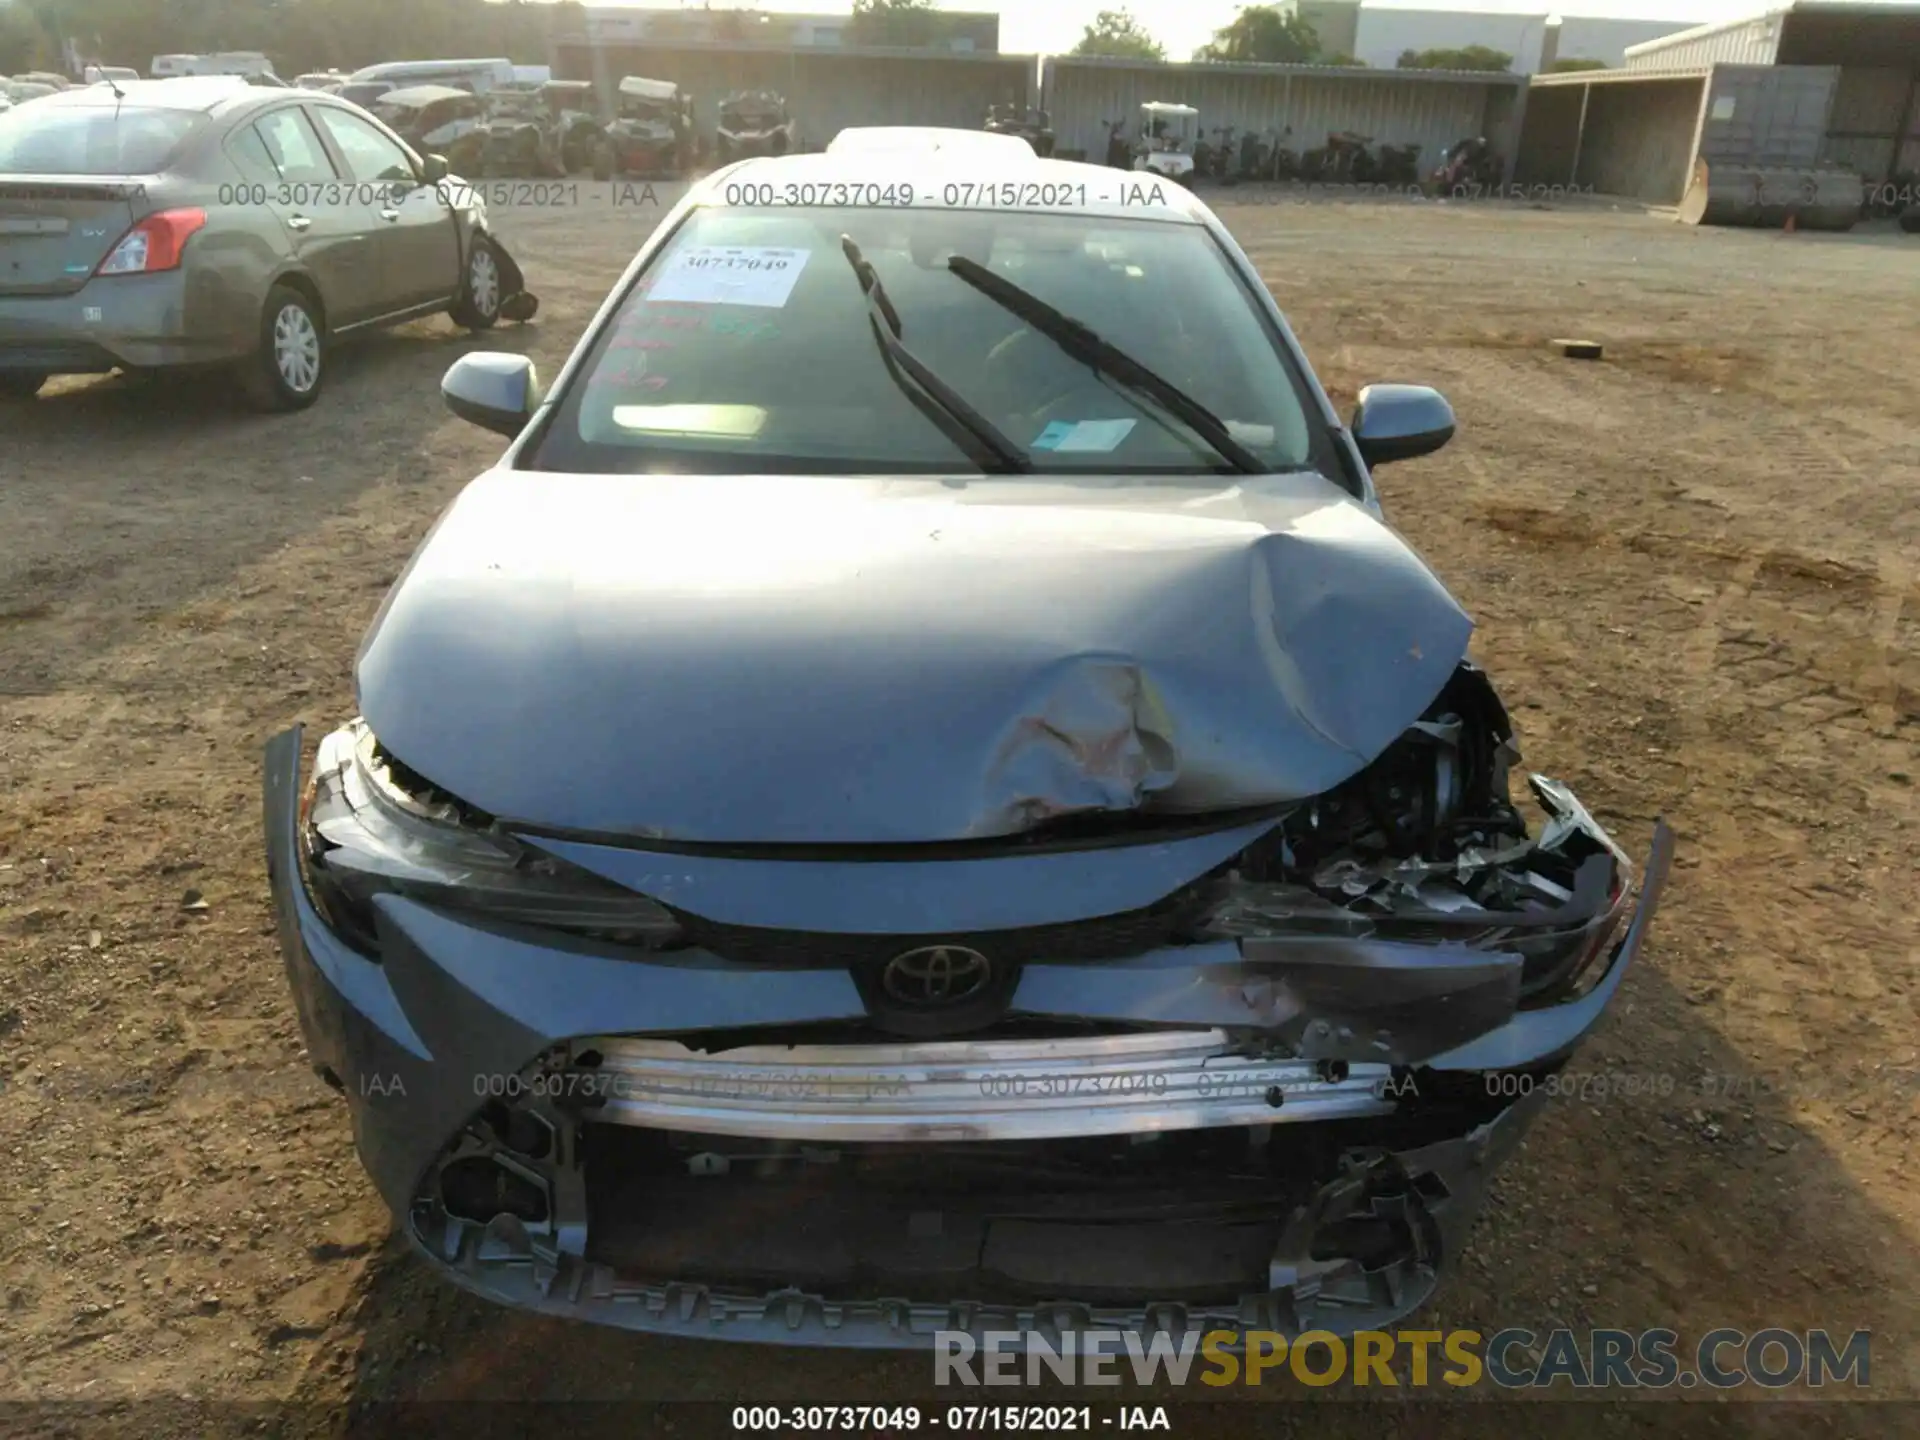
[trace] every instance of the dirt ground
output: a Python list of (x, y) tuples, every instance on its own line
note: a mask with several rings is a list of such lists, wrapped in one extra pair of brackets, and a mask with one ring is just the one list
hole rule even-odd
[[(1624, 208), (1248, 203), (1222, 206), (1344, 407), (1367, 379), (1437, 383), (1460, 412), (1460, 437), (1438, 456), (1382, 472), (1389, 511), (1479, 621), (1476, 651), (1513, 707), (1530, 764), (1567, 780), (1637, 854), (1662, 813), (1677, 827), (1681, 852), (1649, 956), (1575, 1070), (1597, 1078), (1590, 1098), (1555, 1103), (1499, 1186), (1469, 1255), (1426, 1318), (1434, 1328), (1585, 1325), (1873, 1330), (1872, 1396), (1920, 1398), (1920, 1251), (1912, 1152), (1920, 1087), (1920, 790), (1920, 327), (1912, 317), (1920, 246), (1896, 236), (1698, 232)], [(329, 727), (350, 713), (353, 650), (386, 588), (439, 509), (499, 446), (439, 407), (437, 377), (474, 340), (435, 320), (348, 351), (316, 410), (277, 420), (242, 416), (218, 393), (71, 379), (0, 418), (0, 1400), (296, 1400), (323, 1431), (341, 1404), (380, 1399), (938, 1400), (924, 1359), (672, 1343), (500, 1313), (449, 1288), (406, 1258), (352, 1151), (344, 1107), (307, 1069), (275, 944), (261, 856), (259, 746), (291, 720)], [(584, 185), (578, 206), (500, 213), (545, 308), (535, 324), (488, 337), (554, 372), (658, 211)], [(1907, 1406), (1870, 1411), (1792, 1404), (1792, 1433), (1912, 1433)], [(1651, 1403), (1556, 1411), (1551, 1424), (1572, 1436), (1644, 1429)], [(1380, 1434), (1386, 1416), (1337, 1403), (1310, 1420), (1315, 1435)], [(1785, 1432), (1786, 1401), (1742, 1408), (1741, 1433)], [(1244, 1434), (1244, 1410), (1182, 1421), (1177, 1434)], [(1546, 341), (1564, 335), (1604, 341), (1602, 362), (1564, 360)], [(1442, 1420), (1484, 1427), (1489, 1411), (1468, 1400)]]

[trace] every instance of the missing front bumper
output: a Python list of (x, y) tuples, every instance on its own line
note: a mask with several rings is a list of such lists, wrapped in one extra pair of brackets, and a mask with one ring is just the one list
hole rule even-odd
[[(770, 1070), (756, 1056), (702, 1057), (685, 1043), (697, 1033), (860, 1023), (865, 1004), (845, 970), (753, 968), (696, 952), (641, 956), (490, 925), (389, 895), (378, 899), (379, 961), (354, 950), (325, 925), (302, 884), (297, 857), (298, 731), (268, 746), (266, 804), (269, 868), (288, 972), (312, 1058), (345, 1090), (366, 1168), (419, 1247), (460, 1283), (503, 1303), (643, 1330), (791, 1343), (881, 1346), (929, 1345), (936, 1330), (1352, 1329), (1387, 1324), (1421, 1305), (1464, 1240), (1489, 1175), (1538, 1112), (1545, 1089), (1509, 1107), (1434, 1108), (1384, 1091), (1381, 1064), (1258, 1057), (1293, 1019), (1284, 963), (1230, 941), (1173, 948), (1098, 967), (1097, 1013), (1091, 1017), (1087, 965), (1028, 965), (1014, 1003), (1027, 1016), (1119, 1027), (1186, 1027), (1086, 1044), (1021, 1041), (1025, 1049), (893, 1052), (787, 1052)], [(991, 1264), (968, 1287), (912, 1286), (857, 1272), (809, 1287), (715, 1265), (712, 1244), (684, 1270), (619, 1242), (619, 1167), (594, 1169), (587, 1133), (744, 1135), (780, 1143), (895, 1144), (937, 1141), (957, 1123), (976, 1144), (1194, 1131), (1299, 1147), (1301, 1185), (1275, 1184), (1233, 1254), (1240, 1281), (1176, 1282), (1138, 1270), (1121, 1296), (1064, 1270), (1050, 1278)], [(1633, 920), (1583, 995), (1438, 1044), (1445, 1027), (1424, 1035), (1419, 1071), (1473, 1081), (1475, 1071), (1552, 1067), (1596, 1025), (1642, 946), (1671, 859), (1672, 835), (1660, 825)], [(627, 1077), (627, 1093), (529, 1087), (556, 1055), (567, 1074), (596, 1046), (603, 1074)], [(1043, 1077), (1027, 1098), (978, 1092), (989, 1073)], [(1406, 957), (1354, 951), (1355, 976), (1372, 984)], [(1187, 1223), (1227, 1234), (1240, 1222), (1216, 1197)], [(1089, 1239), (1055, 1231), (1030, 1253), (1081, 1254)], [(757, 1198), (763, 1229), (784, 1220), (777, 1189)], [(1385, 1246), (1349, 1243), (1357, 1225), (1397, 1237)], [(870, 1092), (855, 1102), (822, 1083), (836, 1076)], [(1123, 1219), (1109, 1215), (1094, 1226), (1111, 1251)], [(468, 1186), (451, 1206), (444, 1178), (456, 1165)], [(1487, 988), (1464, 969), (1462, 985), (1442, 994), (1479, 995)], [(1324, 972), (1332, 955), (1323, 947), (1299, 956)], [(1247, 1277), (1246, 1254), (1264, 1253), (1264, 1273)], [(1166, 1085), (1111, 1078), (1157, 1071)], [(511, 1198), (490, 1213), (472, 1195)], [(900, 1089), (896, 1058), (921, 1090)]]

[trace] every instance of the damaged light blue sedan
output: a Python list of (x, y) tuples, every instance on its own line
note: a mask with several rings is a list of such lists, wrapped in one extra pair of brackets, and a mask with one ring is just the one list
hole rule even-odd
[(356, 659), (357, 716), (307, 750), (296, 728), (266, 747), (265, 838), (283, 952), (313, 1065), (344, 1094), (364, 1164), (414, 1246), (453, 1281), (500, 1303), (650, 1332), (826, 1346), (931, 1347), (935, 1333), (1354, 1329), (1388, 1325), (1426, 1303), (1558, 1070), (1595, 1027), (1644, 944), (1673, 843), (1661, 824), (1641, 873), (1566, 787), (1510, 772), (1518, 757), (1506, 710), (1467, 653), (1470, 619), (1382, 516), (1370, 468), (1437, 450), (1455, 422), (1433, 390), (1377, 384), (1343, 423), (1241, 248), (1191, 193), (1112, 169), (933, 145), (743, 161), (698, 184), (647, 241), (549, 388), (521, 355), (468, 354), (444, 378), (448, 406), (513, 441), (448, 507), (389, 594)]

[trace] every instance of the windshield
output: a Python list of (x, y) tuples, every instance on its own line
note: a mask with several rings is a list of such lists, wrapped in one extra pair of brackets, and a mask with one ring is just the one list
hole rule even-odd
[(975, 455), (890, 375), (858, 277), (843, 254), (841, 236), (853, 236), (901, 321), (900, 342), (1041, 471), (1214, 475), (1233, 468), (1217, 449), (1159, 402), (1090, 366), (948, 267), (957, 253), (1085, 324), (1213, 414), (1265, 470), (1324, 468), (1335, 463), (1276, 336), (1222, 250), (1202, 226), (1071, 214), (858, 208), (761, 210), (697, 209), (604, 325), (527, 463), (535, 469), (599, 472), (949, 473), (978, 471)]
[(511, 119), (533, 119), (542, 117), (549, 112), (549, 103), (546, 97), (538, 92), (513, 92), (496, 90), (490, 98), (488, 108), (490, 114), (496, 118)]
[(344, 85), (336, 92), (341, 98), (360, 106), (369, 106), (381, 96), (386, 94), (395, 88), (391, 82), (373, 81), (375, 82), (360, 82)]
[(19, 105), (0, 116), (0, 173), (49, 175), (62, 174), (102, 176), (147, 175), (164, 171), (184, 140), (203, 118), (199, 113), (181, 110), (120, 106), (28, 105)]

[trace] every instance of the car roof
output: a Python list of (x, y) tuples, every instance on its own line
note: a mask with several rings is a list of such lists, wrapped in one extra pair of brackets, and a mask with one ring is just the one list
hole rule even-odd
[[(1036, 157), (1024, 141), (1014, 140), (1023, 154), (1015, 156), (1001, 148), (905, 149), (854, 150), (746, 159), (715, 173), (690, 192), (695, 203), (725, 208), (729, 186), (769, 184), (779, 196), (791, 185), (824, 187), (830, 197), (840, 185), (882, 191), (911, 186), (914, 208), (968, 210), (991, 209), (1087, 214), (1103, 219), (1155, 220), (1209, 225), (1213, 212), (1188, 189), (1163, 177), (1088, 163)], [(877, 198), (870, 203), (887, 207), (897, 201)], [(744, 197), (737, 202), (745, 209), (754, 202)], [(826, 198), (820, 203), (847, 203)]]
[(676, 81), (652, 79), (635, 75), (626, 75), (619, 81), (617, 89), (620, 94), (655, 99), (672, 99), (678, 92), (678, 85)]
[(422, 107), (452, 98), (472, 100), (478, 98), (471, 92), (448, 86), (425, 84), (391, 90), (378, 97), (378, 103), (385, 105), (398, 105), (404, 107)]
[(44, 98), (48, 102), (64, 106), (129, 106), (142, 108), (208, 112), (232, 100), (269, 93), (237, 76), (193, 76), (116, 82), (115, 88), (99, 85), (64, 89)]
[(957, 150), (980, 150), (999, 155), (1031, 154), (1031, 148), (1024, 139), (996, 132), (950, 127), (924, 126), (843, 127), (830, 142), (827, 149), (830, 154), (926, 152), (943, 152)]

